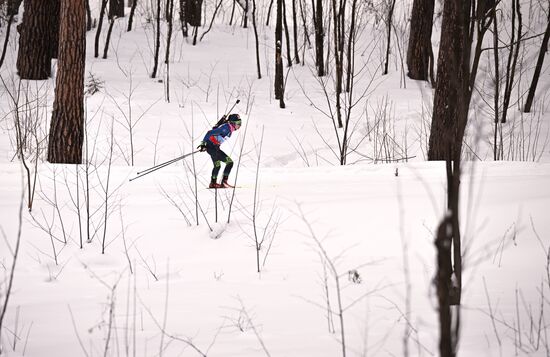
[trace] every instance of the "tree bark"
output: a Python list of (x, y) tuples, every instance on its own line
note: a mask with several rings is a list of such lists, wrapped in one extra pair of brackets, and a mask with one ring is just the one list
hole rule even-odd
[(202, 12), (202, 0), (185, 0), (185, 10), (186, 22), (190, 25), (196, 27), (201, 26)]
[(312, 0), (313, 9), (313, 13), (315, 28), (315, 34), (316, 56), (316, 61), (317, 73), (319, 77), (325, 76), (324, 61), (324, 40), (323, 17), (323, 0), (316, 0), (316, 7), (315, 4), (315, 0)]
[(109, 11), (108, 15), (110, 19), (113, 19), (119, 17), (124, 17), (125, 15), (124, 9), (125, 10), (124, 0), (109, 0)]
[(50, 35), (51, 35), (50, 42), (50, 48), (51, 58), (58, 58), (59, 37), (60, 15), (60, 0), (52, 0), (52, 6), (50, 10), (50, 24), (52, 27)]
[(161, 0), (157, 0), (156, 22), (156, 29), (154, 58), (154, 62), (153, 69), (151, 74), (151, 78), (156, 78), (158, 67), (159, 56), (160, 46), (160, 22), (161, 4)]
[(132, 30), (132, 28), (133, 20), (137, 4), (137, 0), (133, 0), (132, 3), (128, 21), (128, 25), (127, 30), (128, 32)]
[(102, 3), (100, 11), (97, 29), (95, 38), (94, 47), (94, 56), (96, 59), (99, 55), (99, 45), (100, 35), (103, 23), (103, 19), (105, 14), (105, 12), (107, 5), (108, 0), (102, 0)]
[(24, 6), (23, 21), (18, 27), (20, 35), (19, 40), (19, 47), (16, 68), (21, 79), (41, 80), (46, 79), (51, 75), (51, 67), (52, 49), (53, 33), (55, 26), (52, 12), (55, 7), (55, 0), (24, 0)]
[(252, 0), (253, 5), (252, 14), (252, 20), (255, 38), (256, 58), (257, 69), (258, 79), (262, 79), (261, 68), (260, 54), (259, 45), (259, 37), (257, 28), (256, 17), (256, 0)]
[(63, 163), (80, 164), (82, 160), (82, 152), (84, 125), (84, 105), (83, 100), (86, 40), (85, 36), (86, 30), (86, 13), (84, 1), (62, 0), (60, 16), (60, 41), (58, 67), (57, 71), (55, 93), (48, 145), (48, 161), (52, 163)]
[(550, 9), (548, 15), (548, 21), (539, 53), (533, 76), (524, 107), (523, 111), (528, 114), (531, 110), (532, 104), (542, 69), (542, 67), (548, 47), (550, 36)]
[(470, 52), (469, 27), (471, 0), (447, 0), (444, 5), (440, 46), (438, 58), (436, 87), (434, 96), (433, 115), (429, 140), (428, 159), (433, 160), (460, 159), (463, 138), (466, 125), (470, 98), (469, 78), (470, 74)]
[(275, 98), (279, 99), (281, 108), (285, 108), (284, 101), (284, 85), (282, 55), (282, 26), (283, 0), (277, 0), (276, 18), (275, 39), (275, 94)]
[(433, 56), (431, 40), (433, 23), (434, 5), (434, 0), (414, 0), (411, 17), (409, 43), (408, 42), (407, 59), (408, 77), (417, 80), (428, 80), (430, 71), (429, 69)]
[(391, 45), (391, 32), (393, 24), (393, 15), (395, 7), (396, 0), (391, 0), (390, 4), (389, 5), (387, 21), (387, 31), (386, 56), (383, 74), (384, 75), (388, 74), (389, 60), (390, 51)]
[(292, 66), (292, 61), (290, 45), (290, 38), (287, 19), (286, 5), (286, 1), (284, 0), (282, 1), (283, 7), (283, 21), (285, 33), (285, 37), (287, 57), (287, 66), (290, 67)]

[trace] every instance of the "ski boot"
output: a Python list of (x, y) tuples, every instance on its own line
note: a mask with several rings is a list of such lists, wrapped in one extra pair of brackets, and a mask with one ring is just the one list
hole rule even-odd
[(234, 186), (228, 183), (228, 177), (224, 177), (222, 181), (221, 186), (224, 188), (234, 188)]
[(208, 188), (211, 189), (213, 189), (224, 188), (223, 184), (221, 184), (217, 183), (215, 179), (212, 179), (210, 183)]

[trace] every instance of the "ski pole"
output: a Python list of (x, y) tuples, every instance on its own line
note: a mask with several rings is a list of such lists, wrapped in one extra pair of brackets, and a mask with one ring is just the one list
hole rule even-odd
[(138, 170), (137, 175), (140, 175), (149, 171), (153, 171), (157, 169), (165, 166), (180, 160), (187, 155), (184, 155), (170, 160), (156, 165), (152, 167), (146, 169), (140, 172)]
[(139, 171), (136, 177), (129, 179), (129, 181), (132, 181), (139, 178), (158, 170), (165, 167), (170, 165), (191, 155), (193, 155), (198, 152), (200, 152), (200, 150), (198, 150), (181, 156), (152, 167), (140, 172)]

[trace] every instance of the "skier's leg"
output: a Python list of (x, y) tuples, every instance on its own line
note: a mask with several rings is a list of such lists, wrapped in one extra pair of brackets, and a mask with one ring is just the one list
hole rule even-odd
[(226, 155), (219, 149), (219, 147), (209, 143), (207, 143), (207, 153), (210, 155), (213, 162), (213, 167), (211, 177), (210, 187), (214, 187), (216, 185), (218, 174), (220, 170), (221, 166), (221, 162), (224, 160)]
[(212, 171), (211, 180), (212, 182), (216, 182), (218, 174), (220, 170), (221, 166), (221, 161), (217, 160), (213, 160), (213, 162), (214, 166)]
[(226, 181), (228, 178), (233, 166), (233, 161), (228, 155), (225, 160), (225, 167), (223, 173), (223, 179)]

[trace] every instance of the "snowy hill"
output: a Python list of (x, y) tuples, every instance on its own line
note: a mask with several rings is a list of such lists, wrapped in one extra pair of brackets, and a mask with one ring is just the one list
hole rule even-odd
[[(438, 356), (437, 298), (433, 284), (435, 265), (434, 233), (446, 210), (445, 163), (425, 161), (433, 89), (426, 83), (402, 78), (400, 57), (394, 52), (389, 76), (378, 75), (382, 44), (371, 47), (362, 41), (356, 66), (366, 66), (356, 83), (359, 103), (351, 115), (352, 128), (347, 165), (339, 166), (338, 141), (342, 134), (325, 114), (329, 110), (322, 86), (312, 73), (312, 49), (305, 50), (307, 65), (295, 65), (286, 73), (286, 109), (280, 109), (273, 97), (273, 27), (260, 27), (263, 79), (257, 79), (253, 30), (227, 25), (231, 7), (226, 4), (213, 28), (196, 47), (179, 33), (174, 37), (169, 70), (162, 64), (159, 78), (151, 79), (153, 28), (143, 7), (134, 30), (126, 33), (126, 17), (116, 21), (108, 59), (93, 58), (94, 31), (87, 33), (87, 83), (95, 82), (98, 93), (86, 95), (87, 151), (84, 165), (54, 165), (44, 161), (44, 151), (32, 152), (27, 156), (31, 177), (37, 176), (32, 212), (27, 212), (27, 172), (17, 159), (12, 96), (20, 86), (15, 72), (16, 42), (12, 40), (2, 75), (0, 155), (0, 301), (5, 301), (17, 238), (21, 237), (12, 288), (0, 336), (1, 354), (8, 356), (328, 356), (353, 356)], [(479, 99), (474, 101), (461, 182), (461, 218), (464, 258), (464, 284), (459, 355), (467, 356), (547, 355), (548, 273), (550, 185), (550, 150), (547, 144), (549, 122), (544, 99), (528, 118), (513, 110), (507, 135), (509, 161), (492, 162), (491, 121)], [(212, 164), (207, 153), (199, 153), (135, 180), (138, 172), (195, 150), (207, 130), (240, 99), (233, 111), (242, 116), (244, 124), (222, 147), (236, 162), (230, 181), (238, 187), (234, 190), (207, 190)], [(49, 127), (54, 79), (21, 82), (28, 105), (19, 110), (30, 129), (28, 143), (43, 149)], [(382, 30), (370, 23), (363, 26), (365, 36)]]

